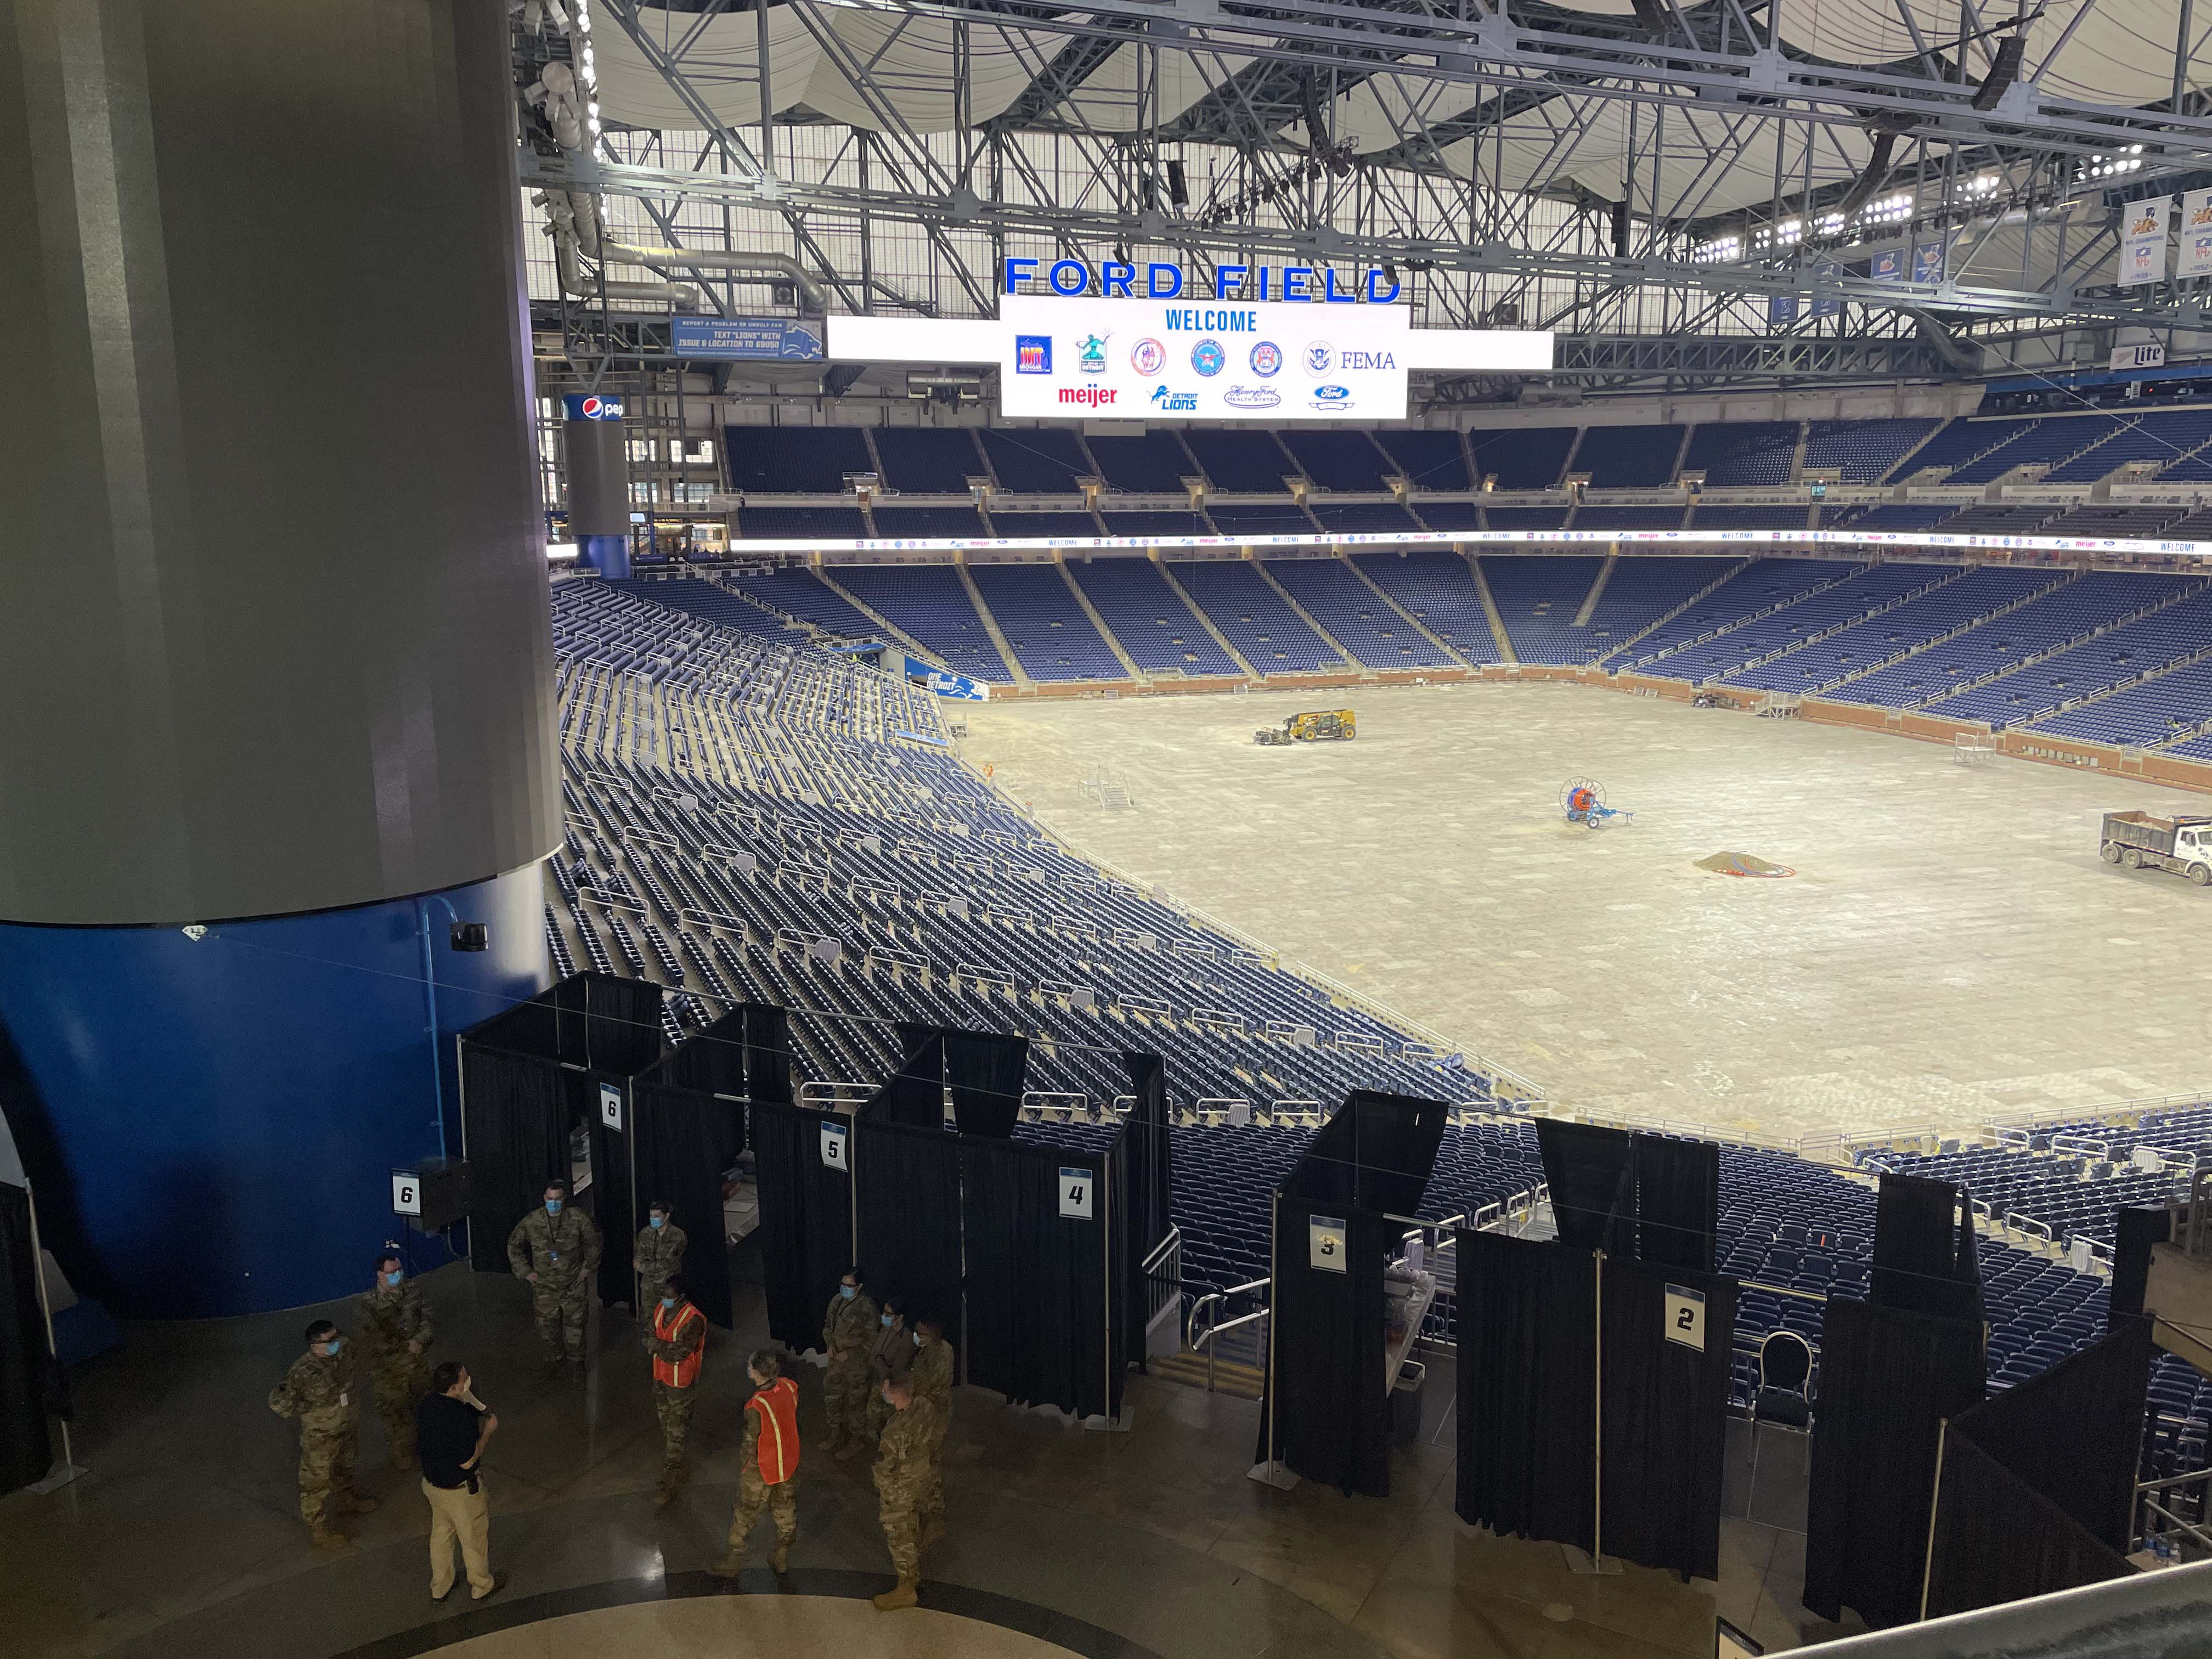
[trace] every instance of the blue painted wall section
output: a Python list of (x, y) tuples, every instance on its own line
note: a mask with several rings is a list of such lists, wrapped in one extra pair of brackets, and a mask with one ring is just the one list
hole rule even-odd
[[(73, 1277), (126, 1317), (210, 1317), (296, 1306), (365, 1289), (371, 1252), (394, 1231), (389, 1175), (439, 1151), (438, 1097), (452, 1152), (460, 1152), (454, 1035), (548, 984), (541, 875), (535, 866), (440, 894), (312, 914), (212, 925), (197, 943), (177, 927), (71, 927), (0, 925), (0, 1022), (14, 1051), (0, 1080), (60, 1257)], [(421, 931), (428, 917), (443, 1082), (434, 1089)], [(460, 919), (489, 926), (489, 951), (455, 952), (443, 899)]]

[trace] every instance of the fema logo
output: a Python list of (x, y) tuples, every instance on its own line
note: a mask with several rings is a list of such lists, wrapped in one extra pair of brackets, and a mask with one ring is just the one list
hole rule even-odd
[(1273, 342), (1262, 341), (1254, 346), (1249, 355), (1249, 365), (1253, 372), (1262, 378), (1272, 377), (1279, 371), (1283, 364), (1283, 355), (1279, 347)]
[(1317, 375), (1327, 374), (1334, 365), (1334, 356), (1331, 347), (1325, 343), (1309, 343), (1304, 350), (1304, 362), (1308, 373)]
[(1017, 335), (1016, 339), (1016, 373), (1023, 374), (1050, 374), (1052, 371), (1052, 351), (1050, 337)]
[(1226, 363), (1225, 352), (1218, 342), (1207, 337), (1197, 343), (1192, 349), (1191, 362), (1194, 371), (1202, 377), (1212, 377), (1222, 372)]
[(1137, 341), (1130, 349), (1129, 360), (1131, 368), (1139, 375), (1150, 378), (1157, 375), (1164, 363), (1165, 352), (1163, 344), (1157, 338), (1146, 337)]

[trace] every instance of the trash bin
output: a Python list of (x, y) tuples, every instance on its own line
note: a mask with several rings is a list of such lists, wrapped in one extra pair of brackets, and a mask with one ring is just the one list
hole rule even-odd
[(1425, 1379), (1425, 1367), (1420, 1363), (1409, 1360), (1403, 1364), (1390, 1398), (1392, 1443), (1402, 1447), (1413, 1445), (1419, 1438), (1422, 1419), (1423, 1389)]

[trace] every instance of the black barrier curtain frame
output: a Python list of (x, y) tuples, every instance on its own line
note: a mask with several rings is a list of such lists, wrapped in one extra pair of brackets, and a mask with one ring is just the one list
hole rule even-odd
[(1144, 1263), (1167, 1238), (1172, 1228), (1172, 1137), (1168, 1121), (1164, 1063), (1157, 1054), (1128, 1051), (1122, 1055), (1133, 1100), (1116, 1142), (1123, 1158), (1123, 1177), (1117, 1190), (1121, 1197), (1122, 1279), (1125, 1295), (1121, 1327), (1126, 1359), (1139, 1364), (1145, 1363), (1152, 1292)]
[(702, 1090), (673, 1087), (641, 1080), (631, 1084), (636, 1183), (643, 1206), (661, 1200), (670, 1206), (672, 1222), (687, 1233), (689, 1241), (681, 1271), (689, 1298), (714, 1325), (727, 1329), (734, 1319), (722, 1202), (721, 1174), (743, 1138), (744, 1104)]
[(913, 1127), (875, 1117), (871, 1104), (854, 1118), (851, 1179), (860, 1261), (868, 1274), (869, 1288), (879, 1301), (887, 1296), (902, 1297), (912, 1304), (915, 1316), (935, 1316), (944, 1322), (946, 1339), (958, 1354), (963, 1329), (960, 1140), (940, 1127)]
[(1628, 1220), (1633, 1203), (1631, 1166), (1633, 1137), (1626, 1131), (1540, 1118), (1536, 1122), (1540, 1151), (1560, 1243), (1584, 1251), (1601, 1249), (1624, 1256), (1635, 1255), (1634, 1239)]
[[(1386, 1372), (1384, 1271), (1397, 1238), (1396, 1227), (1379, 1211), (1323, 1203), (1280, 1192), (1274, 1203), (1267, 1412), (1263, 1427), (1266, 1451), (1297, 1475), (1352, 1493), (1378, 1497), (1389, 1495), (1390, 1405)], [(1340, 1251), (1316, 1243), (1334, 1232), (1343, 1239)]]
[(1924, 1617), (1936, 1618), (2134, 1575), (2136, 1568), (2058, 1505), (1961, 1434), (1953, 1425), (1943, 1437), (1940, 1481), (1928, 1557)]
[(1638, 1133), (1632, 1137), (1631, 1173), (1637, 1257), (1643, 1261), (1669, 1266), (1698, 1274), (1711, 1274), (1716, 1260), (1718, 1199), (1718, 1145), (1709, 1141), (1692, 1141)]
[(646, 1069), (659, 1056), (665, 1043), (660, 1018), (665, 993), (659, 983), (586, 971), (554, 988), (565, 1017), (562, 1022), (562, 1060), (624, 1078)]
[(506, 1242), (514, 1224), (540, 1201), (547, 1182), (568, 1179), (567, 1076), (555, 1060), (505, 1052), (464, 1037), (460, 1048), (464, 1145), (470, 1165), (470, 1260), (474, 1270), (507, 1273)]
[(9, 1492), (45, 1477), (52, 1460), (46, 1407), (46, 1384), (50, 1360), (39, 1281), (40, 1265), (33, 1241), (29, 1192), (24, 1188), (0, 1182), (0, 1493)]
[(1952, 1182), (1886, 1172), (1881, 1177), (1878, 1194), (1870, 1299), (1877, 1305), (1912, 1310), (1945, 1317), (1981, 1322), (1983, 1308), (1972, 1210), (1962, 1189)]
[(792, 1079), (793, 1064), (787, 1011), (781, 1006), (749, 1002), (739, 1006), (745, 1066), (745, 1092), (751, 1100), (789, 1104), (794, 1098)]
[(1559, 1243), (1463, 1231), (1456, 1233), (1459, 1356), (1456, 1514), (1465, 1522), (1503, 1534), (1563, 1542), (1589, 1551), (1595, 1547), (1596, 1260), (1593, 1253)]
[(1878, 1629), (1918, 1617), (1942, 1425), (1979, 1404), (1985, 1390), (1981, 1327), (1977, 1323), (1831, 1297), (1824, 1316), (1819, 1414), (1812, 1440), (1804, 1606), (1832, 1622), (1850, 1606)]
[(842, 1275), (854, 1263), (852, 1197), (847, 1168), (831, 1168), (823, 1157), (825, 1129), (845, 1133), (842, 1157), (848, 1160), (851, 1119), (808, 1108), (754, 1099), (750, 1111), (760, 1206), (759, 1233), (771, 1339), (798, 1352), (822, 1346), (823, 1315)]
[(580, 1114), (587, 1128), (591, 1163), (590, 1207), (604, 1238), (601, 1264), (597, 1277), (597, 1294), (606, 1306), (634, 1304), (637, 1294), (632, 1265), (634, 1235), (640, 1223), (633, 1163), (634, 1111), (627, 1078), (595, 1072), (568, 1072), (572, 1121)]
[(1115, 1360), (1115, 1283), (1110, 1272), (1119, 1197), (1108, 1155), (970, 1136), (959, 1139), (968, 1290), (968, 1380), (1018, 1405), (1048, 1404), (1081, 1416), (1119, 1416), (1123, 1366)]
[(1009, 1137), (1017, 1121), (1024, 1085), (1029, 1046), (1027, 1036), (949, 1030), (942, 1033), (946, 1085), (951, 1096), (956, 1124), (960, 1133), (998, 1139)]
[(1608, 1555), (1690, 1577), (1717, 1579), (1722, 1491), (1737, 1285), (1733, 1279), (1658, 1264), (1607, 1258), (1601, 1266), (1600, 1547)]
[(896, 1070), (857, 1111), (875, 1121), (942, 1133), (944, 1126), (944, 1036), (939, 1028), (901, 1022), (897, 1027), (903, 1053)]

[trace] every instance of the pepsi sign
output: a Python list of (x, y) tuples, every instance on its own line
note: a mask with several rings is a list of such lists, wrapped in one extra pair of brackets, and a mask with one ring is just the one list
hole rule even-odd
[(623, 416), (623, 406), (621, 398), (596, 394), (566, 394), (563, 398), (566, 418), (571, 421), (620, 421)]

